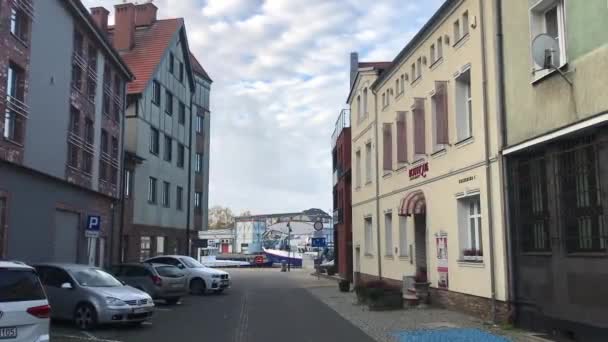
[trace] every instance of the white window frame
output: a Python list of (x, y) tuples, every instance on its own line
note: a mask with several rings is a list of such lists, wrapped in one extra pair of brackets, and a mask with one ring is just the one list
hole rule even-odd
[(373, 235), (373, 222), (372, 217), (365, 217), (364, 220), (364, 249), (365, 255), (373, 255), (374, 250)]
[(460, 19), (458, 19), (453, 23), (454, 45), (455, 45), (459, 42), (462, 37), (460, 25)]
[(366, 87), (363, 92), (363, 117), (365, 120), (368, 116), (368, 110), (367, 112), (368, 104), (368, 90)]
[(408, 256), (407, 231), (407, 216), (398, 216), (399, 226), (399, 256), (402, 257), (406, 257)]
[[(469, 139), (473, 136), (473, 103), (471, 87), (472, 86), (471, 73), (470, 67), (458, 74), (458, 75), (455, 79), (455, 97), (456, 104), (455, 108), (456, 112), (456, 132), (457, 142), (463, 141)], [(467, 128), (464, 131), (459, 128), (460, 120), (464, 120), (463, 126)], [(468, 83), (465, 83), (464, 78), (468, 76)], [(468, 84), (468, 86), (464, 86), (463, 84)]]
[(156, 255), (163, 255), (165, 251), (165, 236), (156, 236)]
[(483, 239), (482, 235), (483, 227), (483, 219), (481, 209), (481, 197), (479, 193), (459, 198), (458, 199), (459, 223), (460, 249), (461, 256), (464, 256), (464, 251), (468, 249), (475, 249), (483, 252)]
[(467, 11), (465, 11), (462, 16), (461, 23), (461, 38), (463, 38), (470, 34), (469, 33), (470, 29), (469, 28), (469, 12)]
[[(559, 55), (559, 63), (558, 68), (564, 67), (568, 62), (567, 52), (566, 19), (566, 8), (564, 2), (566, 0), (539, 0), (531, 6), (529, 10), (530, 30), (530, 46), (537, 35), (547, 32), (545, 17), (546, 13), (553, 8), (557, 8), (558, 24), (558, 36), (560, 52)], [(554, 70), (547, 69), (534, 72), (534, 79), (537, 80), (553, 72)], [(536, 64), (530, 54), (535, 71), (536, 70), (541, 69), (542, 66)]]
[(386, 212), (384, 216), (385, 216), (385, 223), (384, 221), (385, 228), (385, 237), (384, 235), (385, 241), (385, 256), (391, 257), (394, 255), (393, 250), (393, 238), (392, 219), (393, 217), (392, 212)]

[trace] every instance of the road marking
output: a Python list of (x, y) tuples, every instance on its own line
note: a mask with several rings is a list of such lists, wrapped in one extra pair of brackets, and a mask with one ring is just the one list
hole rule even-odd
[(87, 336), (87, 337), (71, 335), (61, 334), (52, 334), (52, 337), (64, 338), (75, 339), (81, 341), (85, 341), (106, 342), (122, 342), (124, 341), (114, 340), (104, 339), (98, 338), (91, 334), (87, 332), (82, 332), (83, 334)]
[(248, 324), (248, 308), (247, 304), (248, 300), (248, 296), (247, 292), (244, 292), (239, 319), (239, 321), (234, 338), (234, 342), (245, 342), (246, 340)]
[(159, 307), (155, 308), (155, 311), (173, 311), (172, 309), (164, 308), (157, 308)]

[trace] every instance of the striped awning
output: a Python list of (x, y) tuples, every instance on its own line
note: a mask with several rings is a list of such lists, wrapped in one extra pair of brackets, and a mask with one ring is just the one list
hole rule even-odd
[(399, 208), (399, 216), (410, 216), (414, 214), (422, 214), (426, 213), (426, 203), (424, 194), (421, 190), (417, 190), (411, 192), (404, 197), (401, 201)]

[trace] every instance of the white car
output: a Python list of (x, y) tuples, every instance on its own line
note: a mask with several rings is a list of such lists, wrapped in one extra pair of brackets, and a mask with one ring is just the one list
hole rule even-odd
[(0, 340), (9, 340), (15, 342), (49, 342), (50, 313), (51, 309), (39, 278), (34, 268), (18, 262), (0, 261)]
[(189, 256), (171, 255), (152, 257), (144, 262), (152, 263), (167, 264), (175, 266), (179, 268), (185, 272), (188, 278), (188, 284), (191, 293), (198, 294), (203, 294), (209, 291), (220, 293), (231, 286), (231, 281), (230, 276), (227, 272), (207, 267), (203, 265), (195, 259)]

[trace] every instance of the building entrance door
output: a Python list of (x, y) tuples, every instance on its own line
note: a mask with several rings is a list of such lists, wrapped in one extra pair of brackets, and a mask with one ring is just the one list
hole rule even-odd
[(53, 262), (76, 263), (78, 262), (78, 252), (79, 215), (76, 213), (70, 212), (62, 210), (55, 210), (53, 245)]
[(426, 276), (427, 270), (427, 254), (426, 219), (426, 214), (414, 214), (415, 236), (415, 255), (416, 271), (424, 273)]

